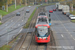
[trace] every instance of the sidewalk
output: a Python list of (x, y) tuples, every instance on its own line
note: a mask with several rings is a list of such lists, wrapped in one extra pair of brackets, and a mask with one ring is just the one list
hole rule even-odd
[(9, 14), (2, 17), (2, 23), (4, 23), (11, 18), (15, 16), (13, 15), (16, 15), (17, 12), (21, 11), (26, 7), (22, 7), (24, 8), (21, 8), (10, 13)]

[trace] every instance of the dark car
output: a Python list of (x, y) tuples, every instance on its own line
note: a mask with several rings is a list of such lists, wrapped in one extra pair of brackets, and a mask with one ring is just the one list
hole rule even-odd
[(70, 13), (68, 13), (70, 12), (66, 13), (66, 16), (69, 17)]
[(56, 9), (53, 9), (53, 11), (56, 11)]
[(17, 11), (16, 16), (20, 16), (20, 12), (18, 12)]
[(28, 10), (27, 8), (26, 13), (29, 13), (29, 9)]

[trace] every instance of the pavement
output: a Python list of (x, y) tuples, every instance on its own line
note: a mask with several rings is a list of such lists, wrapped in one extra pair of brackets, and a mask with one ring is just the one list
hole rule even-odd
[[(23, 26), (26, 22), (35, 8), (36, 8), (36, 6), (31, 6), (30, 8), (29, 7), (23, 7), (23, 8), (15, 11), (13, 13), (7, 15), (6, 18), (3, 19), (3, 21), (2, 21), (4, 24), (0, 25), (0, 47), (3, 46), (4, 44), (7, 44), (10, 41), (16, 36), (24, 29), (22, 28)], [(29, 13), (26, 13), (26, 15), (25, 14), (26, 9), (29, 9), (30, 11)], [(21, 16), (16, 16), (16, 14), (17, 12), (20, 12)], [(8, 18), (8, 16), (12, 16)], [(7, 19), (9, 19), (7, 20)], [(13, 14), (13, 15), (12, 15)], [(7, 19), (6, 19), (7, 18)], [(6, 20), (5, 19), (6, 19)]]
[[(59, 10), (55, 11), (52, 12), (54, 13), (50, 13), (51, 15), (51, 24), (52, 22), (51, 28), (53, 32), (54, 38), (55, 36), (56, 46), (50, 46), (53, 48), (57, 48), (57, 50), (75, 50), (75, 23), (72, 23), (69, 18), (65, 15), (62, 14), (62, 11), (57, 11)], [(54, 7), (55, 9), (55, 5), (50, 5), (52, 6), (47, 6), (45, 7), (48, 14), (49, 14), (49, 10), (52, 9), (52, 11)]]

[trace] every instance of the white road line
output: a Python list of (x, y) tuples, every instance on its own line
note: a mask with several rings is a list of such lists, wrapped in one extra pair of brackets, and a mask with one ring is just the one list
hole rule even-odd
[(4, 25), (7, 26), (7, 25), (8, 24)]
[(54, 48), (61, 49), (70, 50), (74, 50), (74, 46), (49, 46), (49, 48)]
[(73, 37), (72, 34), (71, 37)]
[(75, 38), (73, 38), (74, 39), (75, 41)]
[(20, 26), (20, 24), (17, 25)]
[(19, 34), (23, 29), (22, 27), (21, 30), (20, 29)]
[(70, 35), (71, 35), (72, 39), (73, 37), (70, 33), (60, 20), (58, 18), (56, 15), (57, 18), (60, 22), (61, 24), (65, 29), (68, 33)]
[(64, 37), (62, 33), (61, 35), (63, 37)]
[(22, 21), (23, 23), (23, 20)]
[(13, 20), (10, 21), (13, 22)]

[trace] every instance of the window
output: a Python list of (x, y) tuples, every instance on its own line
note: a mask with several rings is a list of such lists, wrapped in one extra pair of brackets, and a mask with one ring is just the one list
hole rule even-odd
[(40, 26), (37, 28), (38, 34), (37, 32), (38, 36), (45, 37), (43, 36), (48, 36), (48, 28), (45, 26)]

